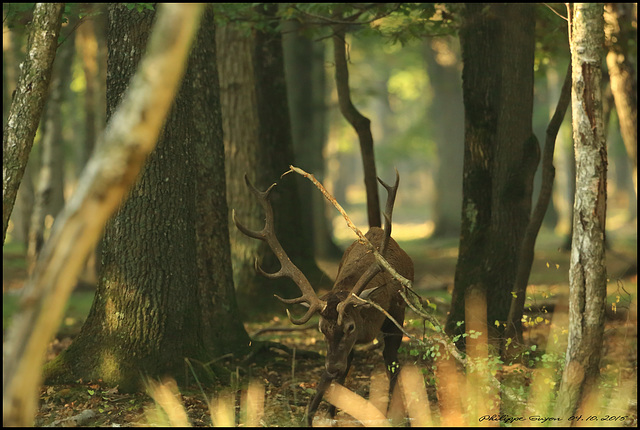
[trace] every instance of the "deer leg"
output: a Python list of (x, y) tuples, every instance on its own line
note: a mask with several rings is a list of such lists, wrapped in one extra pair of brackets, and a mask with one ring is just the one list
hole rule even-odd
[[(403, 335), (400, 329), (392, 322), (387, 318), (380, 329), (384, 336), (384, 343), (383, 356), (389, 379), (389, 395), (391, 395), (395, 386), (400, 369), (398, 359), (398, 350), (401, 344)], [(401, 325), (404, 320), (404, 308), (402, 312), (395, 315), (391, 314)]]
[(335, 378), (335, 376), (330, 374), (325, 371), (322, 376), (317, 388), (317, 393), (310, 402), (308, 406), (307, 415), (307, 426), (312, 427), (313, 418), (318, 407), (323, 397), (324, 393), (331, 383)]

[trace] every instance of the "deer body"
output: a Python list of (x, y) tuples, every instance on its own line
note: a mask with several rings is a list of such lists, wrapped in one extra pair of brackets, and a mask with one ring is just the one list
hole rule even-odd
[[(277, 298), (288, 304), (304, 304), (309, 307), (305, 315), (298, 319), (288, 316), (293, 324), (304, 324), (317, 312), (320, 317), (319, 328), (325, 337), (327, 348), (324, 373), (318, 385), (316, 394), (308, 405), (307, 420), (309, 426), (327, 388), (335, 380), (343, 385), (353, 358), (353, 348), (356, 343), (369, 343), (381, 333), (384, 340), (383, 356), (389, 377), (391, 394), (398, 374), (397, 352), (402, 340), (402, 331), (380, 311), (365, 301), (373, 302), (382, 308), (401, 325), (404, 321), (405, 303), (400, 294), (403, 286), (379, 266), (373, 254), (364, 244), (356, 241), (347, 248), (340, 263), (336, 280), (331, 291), (319, 299), (309, 282), (299, 269), (291, 262), (278, 241), (273, 230), (273, 213), (268, 197), (273, 185), (265, 192), (257, 191), (244, 176), (248, 186), (259, 199), (266, 213), (266, 226), (259, 232), (250, 230), (243, 226), (233, 216), (235, 224), (244, 234), (267, 242), (280, 261), (282, 268), (274, 274), (265, 273), (256, 263), (256, 269), (265, 276), (272, 278), (287, 276), (296, 282), (302, 293), (301, 297), (292, 299)], [(365, 236), (399, 274), (413, 281), (414, 271), (412, 260), (390, 236), (391, 228), (391, 214), (399, 179), (397, 175), (395, 186), (391, 187), (379, 180), (388, 192), (385, 214), (385, 228), (372, 227)], [(335, 416), (335, 408), (332, 404), (329, 410), (331, 416)]]

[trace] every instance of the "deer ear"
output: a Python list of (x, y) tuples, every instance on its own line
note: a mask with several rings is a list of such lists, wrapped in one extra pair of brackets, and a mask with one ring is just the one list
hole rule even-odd
[(368, 299), (371, 294), (379, 288), (380, 288), (380, 286), (372, 288), (368, 289), (367, 289), (361, 292), (359, 296), (361, 299)]

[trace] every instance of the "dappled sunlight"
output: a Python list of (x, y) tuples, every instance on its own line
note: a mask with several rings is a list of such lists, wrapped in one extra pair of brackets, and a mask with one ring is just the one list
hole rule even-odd
[[(431, 220), (420, 223), (402, 223), (394, 222), (392, 229), (392, 237), (398, 241), (404, 241), (428, 238), (433, 232), (435, 228), (435, 224)], [(356, 237), (354, 232), (347, 226), (344, 218), (340, 216), (336, 216), (333, 220), (334, 236), (338, 241), (343, 242), (353, 241)], [(364, 225), (356, 223), (356, 225), (364, 234), (369, 229), (368, 225)]]

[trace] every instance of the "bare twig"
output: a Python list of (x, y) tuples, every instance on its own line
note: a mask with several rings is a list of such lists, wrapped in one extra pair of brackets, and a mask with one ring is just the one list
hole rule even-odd
[(568, 18), (562, 15), (554, 9), (548, 4), (547, 3), (543, 3), (543, 5), (550, 9), (553, 12), (558, 16), (566, 21), (568, 21)]

